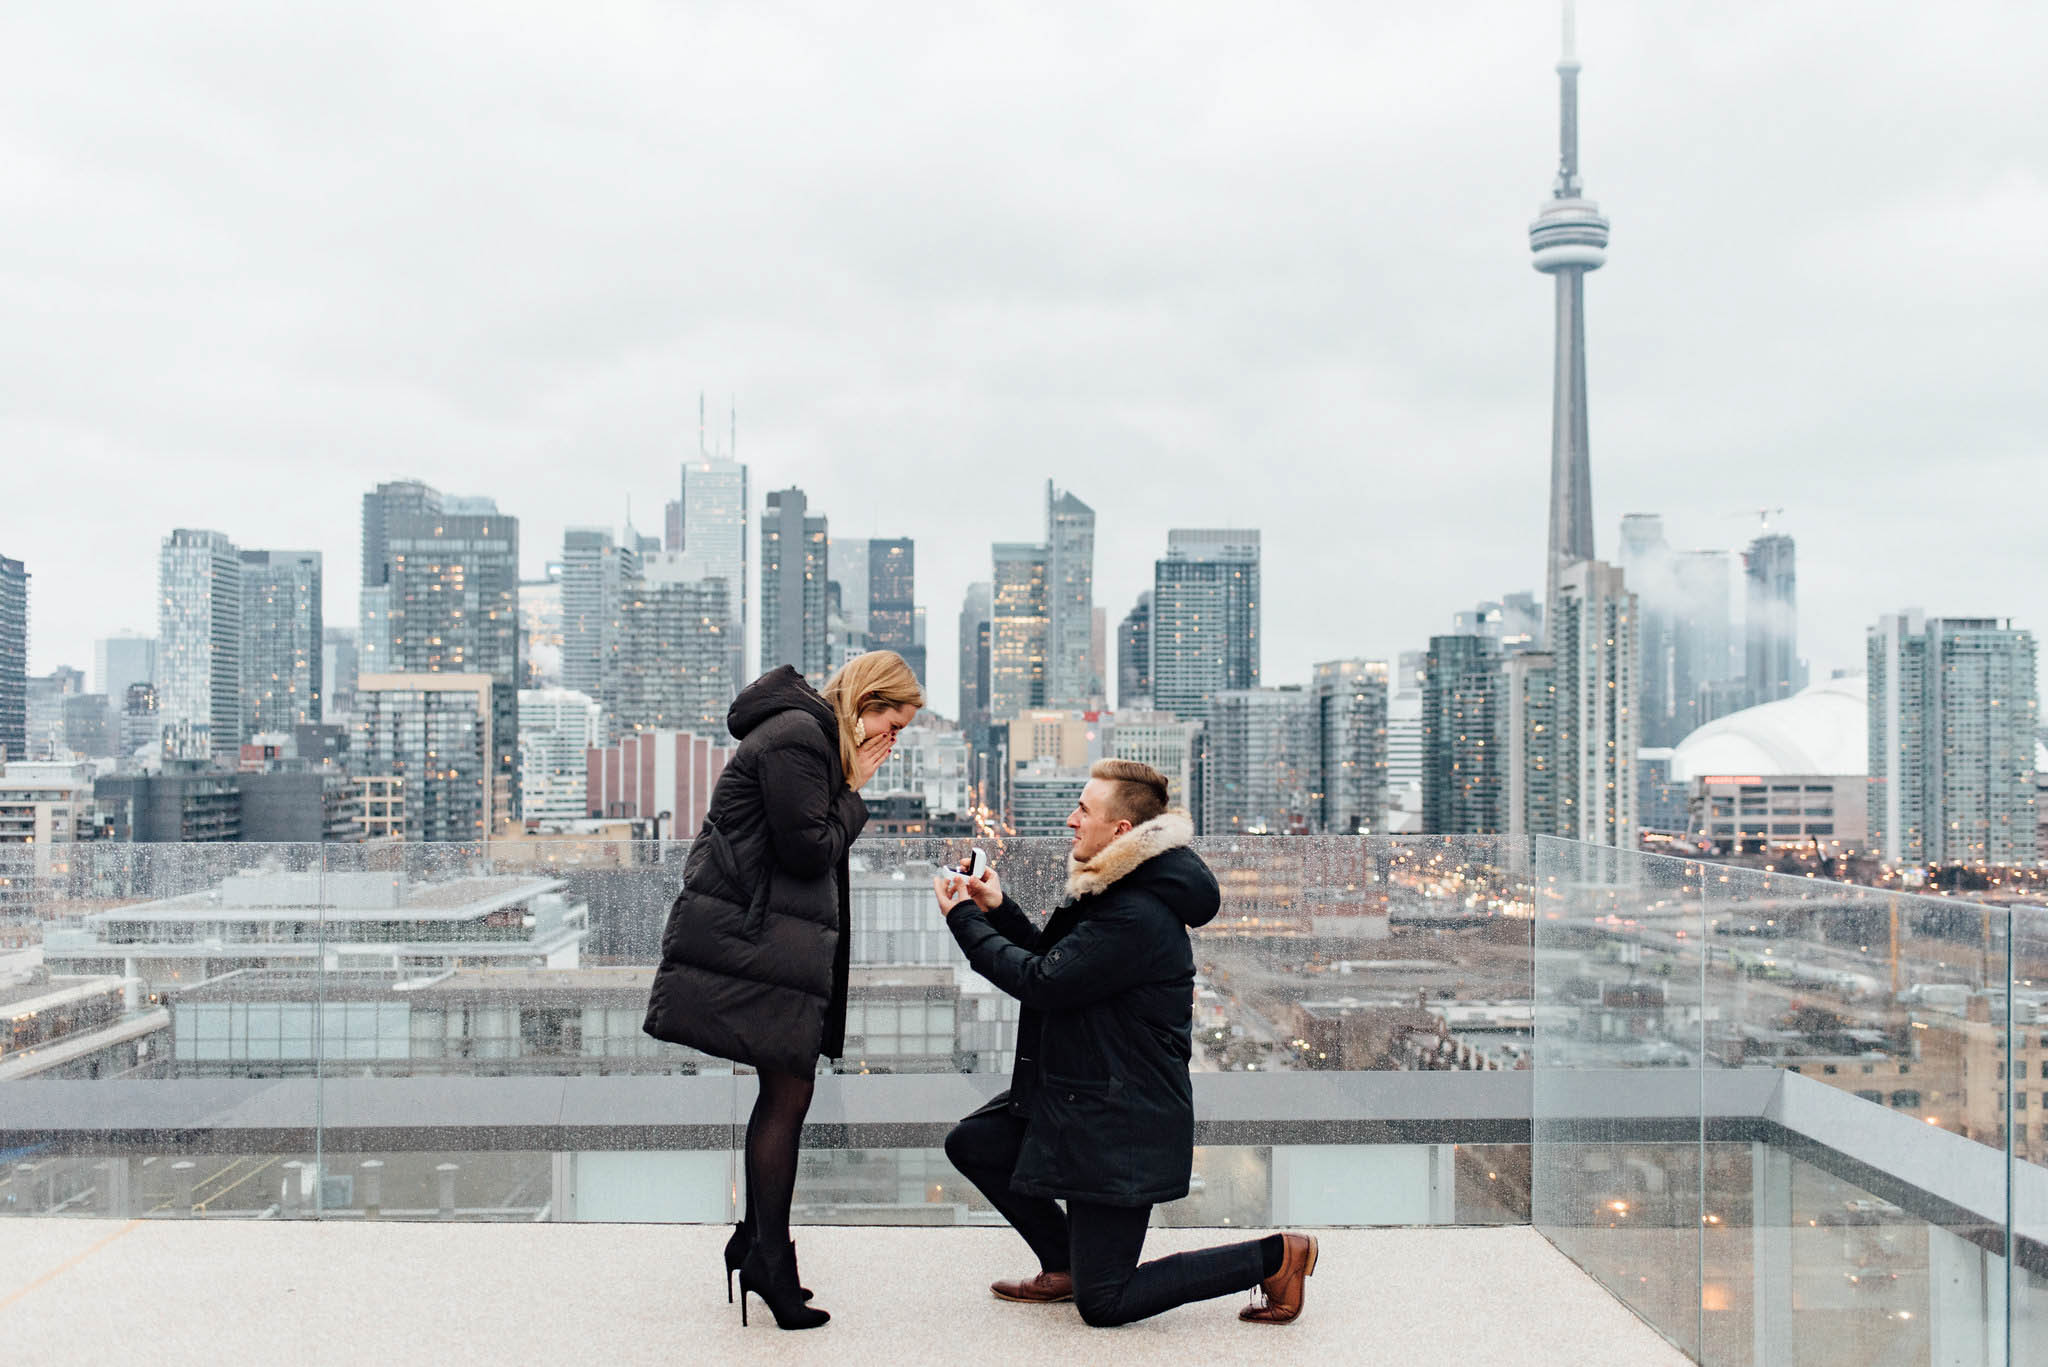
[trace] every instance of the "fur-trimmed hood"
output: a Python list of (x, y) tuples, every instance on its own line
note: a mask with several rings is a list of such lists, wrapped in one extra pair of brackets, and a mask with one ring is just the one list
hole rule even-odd
[(1208, 923), (1221, 907), (1215, 881), (1190, 846), (1194, 836), (1191, 818), (1184, 811), (1170, 810), (1124, 833), (1086, 862), (1069, 857), (1066, 891), (1070, 899), (1099, 894), (1143, 869), (1143, 882), (1163, 884), (1157, 890), (1190, 927)]

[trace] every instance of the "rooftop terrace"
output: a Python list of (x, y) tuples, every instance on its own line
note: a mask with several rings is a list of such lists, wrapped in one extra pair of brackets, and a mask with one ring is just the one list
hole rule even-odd
[[(780, 1333), (756, 1300), (746, 1329), (721, 1290), (723, 1227), (636, 1225), (477, 1225), (24, 1220), (0, 1222), (0, 1338), (11, 1362), (30, 1365), (145, 1360), (152, 1364), (485, 1362), (575, 1364), (963, 1362), (1008, 1363), (1229, 1364), (1276, 1360), (1371, 1365), (1454, 1361), (1477, 1367), (1679, 1367), (1687, 1361), (1530, 1228), (1326, 1230), (1303, 1317), (1291, 1326), (1247, 1325), (1236, 1320), (1239, 1296), (1187, 1306), (1130, 1327), (1090, 1330), (1069, 1305), (1025, 1306), (995, 1300), (989, 1281), (1033, 1270), (1020, 1240), (997, 1229), (803, 1228), (797, 1233), (806, 1279), (835, 1319), (819, 1331)], [(1155, 1230), (1146, 1250), (1153, 1256), (1230, 1237), (1214, 1230)]]

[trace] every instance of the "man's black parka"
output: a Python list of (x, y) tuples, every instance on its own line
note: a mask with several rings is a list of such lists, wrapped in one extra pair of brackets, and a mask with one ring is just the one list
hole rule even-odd
[(1009, 899), (987, 914), (964, 902), (948, 916), (949, 926), (973, 968), (1022, 1003), (1016, 1065), (1007, 1104), (1028, 1126), (1010, 1186), (1026, 1195), (1131, 1207), (1176, 1200), (1188, 1194), (1194, 1128), (1190, 1064), (1194, 959), (1187, 928), (1208, 923), (1220, 908), (1219, 884), (1190, 847), (1192, 828), (1184, 813), (1169, 812), (1126, 833), (1072, 873), (1067, 887), (1076, 899), (1055, 911), (1041, 930)]
[(810, 1076), (820, 1055), (836, 1057), (844, 1050), (850, 919), (847, 852), (868, 818), (861, 796), (846, 785), (833, 708), (786, 665), (763, 676), (740, 693), (729, 711), (728, 727), (740, 744), (715, 787), (705, 821), (684, 862), (684, 887), (669, 913), (644, 1029), (651, 1036), (755, 1067)]

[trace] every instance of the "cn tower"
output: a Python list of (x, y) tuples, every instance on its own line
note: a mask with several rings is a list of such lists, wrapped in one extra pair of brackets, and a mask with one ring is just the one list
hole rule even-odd
[(1552, 195), (1529, 228), (1534, 269), (1555, 278), (1555, 351), (1550, 499), (1546, 585), (1546, 633), (1556, 618), (1559, 577), (1568, 565), (1595, 557), (1589, 452), (1583, 282), (1587, 272), (1603, 265), (1610, 227), (1595, 203), (1583, 197), (1579, 171), (1577, 127), (1577, 81), (1580, 65), (1575, 55), (1572, 0), (1565, 0), (1563, 54), (1556, 68), (1560, 79), (1560, 164)]

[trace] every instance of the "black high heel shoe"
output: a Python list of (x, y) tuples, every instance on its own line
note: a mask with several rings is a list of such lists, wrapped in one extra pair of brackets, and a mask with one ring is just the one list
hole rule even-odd
[[(752, 1226), (744, 1220), (735, 1224), (733, 1233), (724, 1249), (724, 1261), (727, 1272), (728, 1298), (729, 1304), (734, 1302), (733, 1276), (742, 1267), (752, 1242)], [(799, 1287), (801, 1298), (808, 1303), (813, 1297), (811, 1289)]]
[(759, 1295), (767, 1305), (781, 1329), (792, 1330), (819, 1327), (830, 1321), (830, 1313), (805, 1303), (798, 1281), (794, 1244), (786, 1243), (774, 1251), (756, 1241), (742, 1263), (738, 1275), (743, 1326), (747, 1325), (747, 1298), (749, 1294)]

